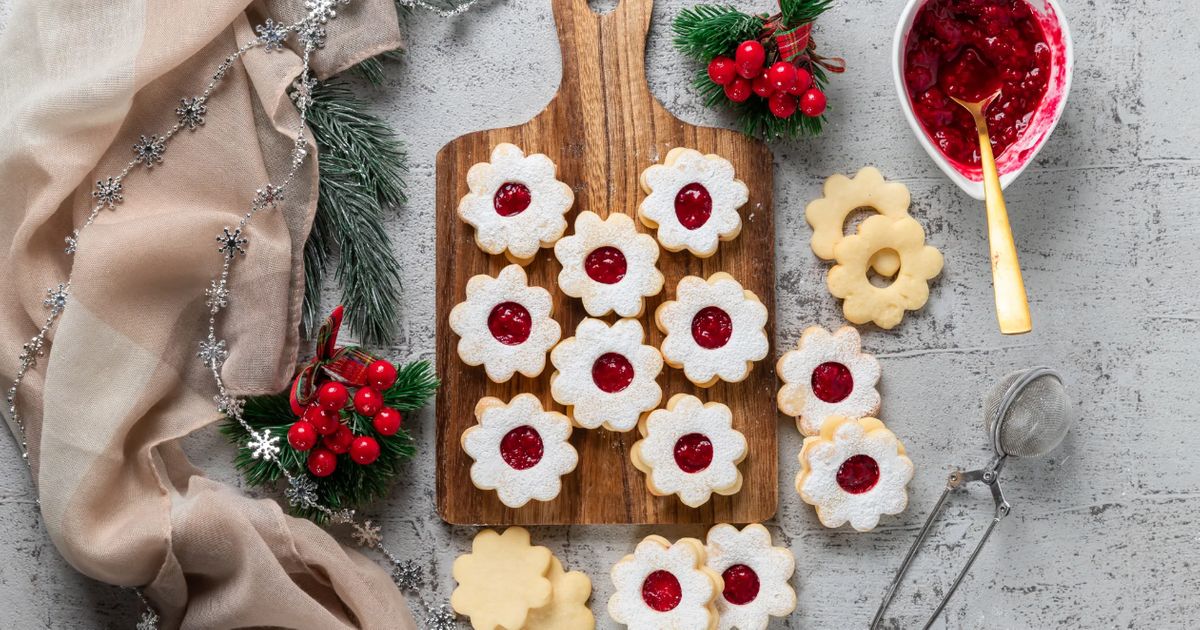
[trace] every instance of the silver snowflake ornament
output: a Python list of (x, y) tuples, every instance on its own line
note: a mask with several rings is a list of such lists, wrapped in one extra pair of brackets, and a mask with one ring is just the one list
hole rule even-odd
[(229, 292), (228, 288), (222, 283), (215, 281), (210, 281), (210, 287), (205, 290), (206, 300), (206, 305), (210, 307), (211, 311), (214, 313), (228, 306)]
[(368, 520), (361, 525), (355, 524), (352, 536), (356, 543), (362, 547), (373, 548), (377, 546), (381, 541), (381, 527), (373, 525), (372, 521)]
[(354, 518), (355, 512), (353, 509), (345, 508), (332, 513), (329, 516), (331, 524), (343, 524), (352, 522)]
[(55, 314), (61, 313), (65, 307), (68, 299), (68, 285), (61, 283), (54, 288), (50, 288), (46, 290), (47, 296), (43, 303), (47, 307)]
[(224, 340), (215, 340), (211, 338), (201, 341), (197, 357), (201, 359), (205, 365), (209, 366), (213, 369), (218, 369), (222, 366), (228, 355), (226, 348), (226, 344)]
[(421, 567), (411, 560), (407, 560), (394, 566), (391, 573), (391, 577), (399, 589), (406, 592), (414, 592), (420, 589), (424, 581), (424, 571)]
[(268, 18), (266, 22), (255, 27), (258, 38), (267, 52), (272, 52), (281, 50), (288, 35), (288, 27), (284, 24), (275, 22)]
[(291, 86), (292, 90), (289, 95), (295, 104), (299, 109), (305, 109), (312, 103), (312, 94), (318, 82), (311, 76), (300, 76), (295, 79)]
[(317, 484), (305, 475), (296, 475), (289, 478), (289, 486), (285, 491), (285, 497), (292, 507), (309, 508), (317, 503)]
[(456, 614), (444, 603), (439, 606), (431, 610), (426, 620), (426, 630), (455, 630), (458, 626)]
[(156, 134), (148, 138), (143, 135), (139, 136), (139, 141), (133, 145), (133, 151), (135, 154), (135, 162), (143, 164), (147, 168), (152, 168), (156, 165), (162, 163), (165, 150), (165, 141)]
[(280, 438), (277, 436), (272, 436), (269, 429), (264, 429), (260, 432), (252, 431), (252, 439), (247, 443), (247, 447), (251, 450), (251, 457), (254, 459), (261, 459), (265, 461), (274, 461), (282, 449), (278, 444)]
[(215, 240), (219, 243), (218, 252), (222, 253), (227, 258), (232, 258), (237, 254), (246, 255), (245, 245), (246, 247), (248, 240), (243, 238), (241, 228), (232, 229), (228, 227), (225, 227), (222, 234), (218, 235)]
[(201, 97), (180, 99), (180, 105), (175, 111), (180, 125), (187, 128), (191, 131), (204, 124), (207, 111), (205, 100)]
[(282, 187), (268, 184), (264, 187), (257, 190), (254, 198), (253, 205), (255, 209), (273, 208), (282, 200), (284, 195)]
[(327, 31), (319, 22), (307, 21), (300, 26), (298, 33), (299, 38), (306, 46), (306, 48), (316, 49), (320, 49), (324, 47), (327, 36)]
[(123, 202), (123, 187), (120, 180), (112, 177), (102, 180), (98, 180), (92, 195), (98, 206), (106, 208), (113, 208), (114, 206)]
[(147, 610), (142, 612), (136, 625), (136, 630), (158, 630), (159, 616), (152, 610)]
[(349, 2), (336, 0), (305, 0), (305, 8), (308, 13), (307, 21), (324, 24), (337, 17), (336, 8), (338, 4), (346, 4)]
[(72, 234), (64, 238), (65, 245), (64, 252), (69, 255), (73, 255), (77, 250), (78, 246), (79, 230), (73, 230)]
[(235, 417), (240, 417), (244, 410), (245, 406), (245, 401), (237, 397), (226, 394), (219, 394), (213, 397), (213, 401), (219, 412), (227, 416)]

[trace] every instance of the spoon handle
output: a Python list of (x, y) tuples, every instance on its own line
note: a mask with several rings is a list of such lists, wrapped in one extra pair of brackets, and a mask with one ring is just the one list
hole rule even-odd
[(981, 112), (973, 112), (979, 138), (981, 162), (986, 204), (989, 244), (996, 310), (1000, 331), (1004, 334), (1023, 334), (1032, 330), (1031, 316), (1019, 263), (985, 119)]

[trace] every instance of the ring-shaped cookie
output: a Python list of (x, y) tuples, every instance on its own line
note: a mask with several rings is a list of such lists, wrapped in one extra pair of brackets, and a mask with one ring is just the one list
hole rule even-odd
[[(854, 211), (863, 208), (871, 209), (882, 215), (894, 218), (907, 217), (911, 194), (903, 183), (886, 181), (878, 169), (865, 166), (852, 179), (840, 174), (831, 175), (824, 183), (823, 197), (810, 202), (806, 208), (806, 220), (813, 229), (811, 247), (816, 255), (825, 260), (833, 260), (834, 248), (844, 237), (845, 222)], [(901, 266), (899, 256), (890, 251), (880, 251), (875, 256), (871, 266), (880, 274), (891, 278)]]
[[(868, 217), (860, 226), (858, 233), (844, 237), (834, 248), (834, 257), (837, 263), (830, 270), (827, 277), (827, 285), (833, 296), (844, 299), (843, 312), (848, 321), (855, 324), (873, 322), (883, 329), (891, 329), (901, 321), (906, 310), (920, 309), (928, 299), (928, 281), (939, 274), (943, 265), (943, 256), (936, 248), (925, 245), (925, 235), (920, 223), (911, 217), (895, 218), (882, 215)], [(874, 255), (884, 249), (893, 249), (898, 255), (901, 265), (889, 287), (879, 287), (872, 284), (868, 276), (868, 268)]]

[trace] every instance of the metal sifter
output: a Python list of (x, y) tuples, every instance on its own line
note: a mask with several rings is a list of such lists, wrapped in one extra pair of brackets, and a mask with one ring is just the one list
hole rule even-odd
[(1004, 497), (999, 481), (999, 476), (1008, 457), (1030, 458), (1045, 456), (1059, 445), (1076, 419), (1077, 413), (1057, 373), (1048, 367), (1037, 367), (1008, 374), (997, 383), (983, 403), (985, 428), (990, 437), (995, 456), (985, 468), (971, 471), (954, 470), (950, 475), (945, 489), (926, 521), (888, 588), (870, 626), (874, 630), (878, 628), (898, 587), (951, 492), (966, 483), (978, 481), (989, 486), (995, 505), (994, 516), (974, 550), (924, 627), (928, 630), (941, 613), (964, 578), (998, 523), (1010, 513), (1011, 507)]

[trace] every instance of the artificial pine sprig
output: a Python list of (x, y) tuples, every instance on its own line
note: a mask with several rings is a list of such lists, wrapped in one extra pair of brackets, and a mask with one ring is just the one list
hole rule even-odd
[(765, 20), (763, 16), (745, 14), (731, 5), (698, 5), (680, 12), (673, 24), (674, 40), (675, 47), (685, 54), (698, 60), (706, 62), (719, 55), (726, 54), (743, 41), (758, 38), (765, 25)]
[[(336, 471), (316, 483), (318, 503), (334, 510), (355, 507), (383, 497), (400, 471), (400, 465), (415, 453), (412, 437), (402, 429), (392, 436), (382, 436), (375, 431), (370, 419), (347, 409), (341, 413), (343, 420), (354, 434), (374, 437), (380, 445), (380, 457), (368, 466), (357, 465), (346, 455), (340, 456)], [(276, 463), (254, 458), (246, 445), (250, 437), (244, 426), (227, 418), (221, 422), (220, 431), (239, 448), (234, 463), (251, 486), (274, 485), (282, 476), (281, 467), (298, 476), (308, 476), (306, 461), (308, 453), (297, 451), (284, 441)], [(423, 407), (440, 384), (429, 361), (416, 361), (399, 368), (395, 384), (384, 393), (384, 404), (406, 415)], [(246, 398), (243, 419), (255, 430), (269, 429), (272, 436), (284, 437), (293, 423), (299, 419), (293, 415), (289, 401), (289, 390), (278, 394)], [(328, 518), (323, 512), (309, 508), (292, 507), (292, 513), (321, 524)]]

